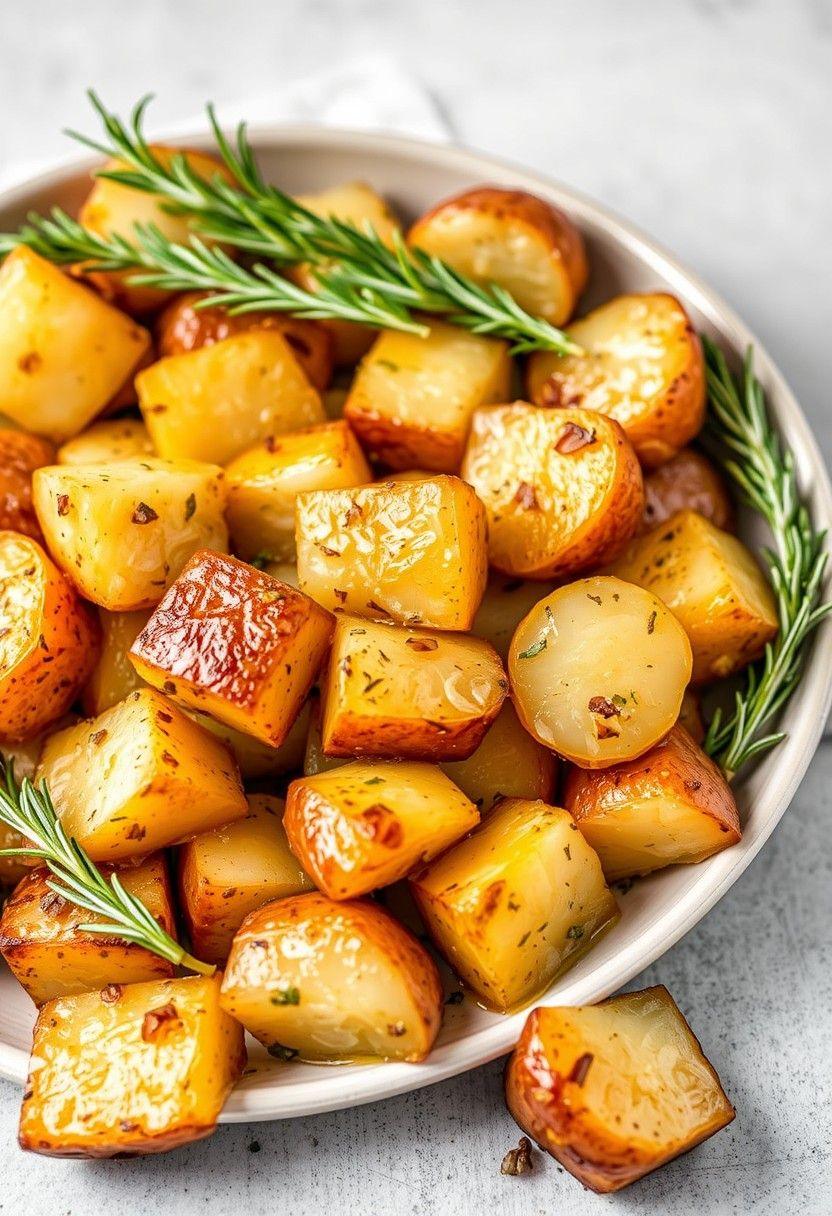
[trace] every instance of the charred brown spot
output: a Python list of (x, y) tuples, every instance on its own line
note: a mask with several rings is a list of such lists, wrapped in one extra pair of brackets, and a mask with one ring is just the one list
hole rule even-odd
[(583, 1085), (594, 1058), (593, 1053), (584, 1053), (576, 1060), (568, 1077), (568, 1080), (579, 1086)]
[(144, 1042), (153, 1043), (158, 1042), (171, 1031), (182, 1026), (182, 1022), (173, 1003), (169, 1003), (145, 1014), (142, 1023), (141, 1036)]
[(344, 526), (349, 526), (362, 517), (363, 512), (361, 506), (354, 501), (351, 501), (350, 505), (345, 515), (344, 522)]
[(137, 823), (134, 823), (127, 834), (127, 839), (132, 840), (136, 840), (138, 841), (144, 839), (146, 833), (146, 829)]
[(425, 638), (411, 637), (406, 640), (406, 645), (415, 651), (420, 652), (424, 652), (435, 651), (438, 647), (438, 640), (431, 638)]
[(61, 896), (52, 890), (40, 897), (39, 904), (40, 908), (44, 913), (54, 915), (60, 913), (66, 905), (67, 901)]
[(539, 504), (534, 486), (524, 481), (519, 484), (514, 496), (514, 500), (522, 509), (526, 510), (539, 509)]
[(376, 843), (386, 848), (398, 848), (403, 842), (403, 830), (400, 823), (393, 812), (383, 804), (377, 803), (367, 808), (362, 812), (361, 819), (368, 837)]
[(571, 454), (595, 442), (596, 436), (594, 431), (589, 431), (574, 422), (567, 422), (560, 436), (554, 445), (559, 454)]
[(57, 495), (57, 511), (59, 516), (66, 516), (70, 510), (71, 502), (69, 495), (65, 493), (61, 493)]
[(606, 719), (619, 715), (619, 709), (610, 699), (600, 696), (593, 696), (588, 703), (588, 707), (591, 713), (599, 715)]
[(130, 520), (135, 524), (145, 525), (159, 519), (157, 512), (147, 504), (143, 502), (139, 502), (133, 512)]
[(110, 983), (100, 990), (100, 999), (106, 1004), (114, 1004), (120, 999), (123, 993), (123, 986), (115, 983)]
[(91, 734), (90, 739), (91, 743), (96, 746), (100, 746), (108, 736), (108, 731), (103, 728)]

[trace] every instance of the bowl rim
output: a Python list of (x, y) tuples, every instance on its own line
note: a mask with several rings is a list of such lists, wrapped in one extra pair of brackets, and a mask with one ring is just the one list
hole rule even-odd
[[(473, 181), (491, 181), (540, 194), (664, 277), (687, 303), (692, 303), (735, 356), (753, 344), (756, 372), (767, 391), (781, 434), (787, 430), (802, 490), (809, 496), (814, 524), (832, 530), (832, 488), (820, 450), (799, 404), (762, 343), (719, 294), (642, 230), (590, 196), (504, 158), (455, 143), (438, 143), (413, 137), (327, 127), (312, 123), (255, 123), (248, 131), (254, 149), (313, 147), (323, 154), (333, 150), (404, 157), (417, 164), (469, 174)], [(769, 781), (754, 806), (762, 824), (755, 836), (690, 869), (692, 877), (673, 907), (588, 977), (577, 982), (559, 981), (556, 998), (541, 997), (535, 1004), (571, 1004), (602, 1000), (659, 958), (709, 911), (753, 860), (787, 809), (818, 745), (832, 702), (832, 619), (827, 619), (816, 633), (798, 694), (799, 712), (787, 738), (773, 754), (777, 780)], [(392, 1063), (325, 1069), (326, 1080), (302, 1081), (234, 1091), (219, 1121), (245, 1122), (316, 1114), (388, 1098), (446, 1079), (497, 1058), (512, 1049), (530, 1009), (524, 1009), (456, 1041), (440, 1045), (423, 1064)], [(53, 160), (49, 167), (0, 191), (0, 210), (24, 206), (34, 193), (56, 188), (101, 162), (97, 156), (72, 156)], [(23, 1083), (27, 1072), (28, 1053), (0, 1040), (0, 1076)], [(190, 148), (211, 146), (210, 134), (203, 129), (170, 137)]]

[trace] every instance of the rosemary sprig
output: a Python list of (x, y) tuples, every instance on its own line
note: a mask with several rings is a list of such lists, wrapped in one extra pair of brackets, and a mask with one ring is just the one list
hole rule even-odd
[(763, 551), (777, 603), (779, 634), (766, 648), (763, 659), (749, 668), (744, 689), (736, 693), (734, 709), (728, 716), (718, 709), (711, 720), (703, 747), (731, 777), (747, 762), (776, 745), (786, 736), (783, 731), (764, 733), (776, 714), (782, 709), (800, 682), (809, 635), (832, 610), (832, 603), (820, 603), (826, 562), (825, 533), (815, 531), (797, 486), (792, 453), (784, 447), (768, 416), (763, 388), (754, 374), (752, 350), (747, 352), (741, 377), (733, 377), (721, 349), (703, 337), (710, 408), (709, 435), (715, 442), (716, 453), (749, 506), (767, 520), (774, 546)]
[(13, 765), (0, 758), (0, 820), (17, 832), (29, 843), (19, 848), (0, 850), (0, 857), (8, 856), (33, 857), (46, 865), (54, 877), (46, 883), (56, 894), (79, 907), (102, 916), (106, 920), (79, 925), (79, 930), (90, 933), (114, 935), (144, 948), (174, 964), (204, 975), (213, 974), (216, 968), (191, 956), (163, 929), (140, 900), (125, 890), (115, 872), (106, 879), (77, 842), (67, 836), (58, 818), (45, 782), (37, 786), (25, 778), (19, 785), (14, 776)]

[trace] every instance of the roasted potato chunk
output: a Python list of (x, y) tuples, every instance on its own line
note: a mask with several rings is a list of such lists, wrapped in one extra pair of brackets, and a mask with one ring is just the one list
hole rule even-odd
[(543, 747), (524, 730), (510, 701), (506, 701), (476, 750), (466, 759), (443, 763), (441, 768), (484, 814), (503, 798), (539, 799), (549, 803), (554, 792), (557, 773), (557, 760), (551, 751)]
[(533, 354), (528, 363), (528, 392), (534, 403), (548, 407), (578, 407), (602, 413), (620, 423), (643, 464), (651, 468), (666, 462), (699, 433), (705, 418), (705, 374), (700, 342), (686, 311), (676, 297), (663, 293), (618, 296), (570, 326), (568, 334), (583, 350), (583, 355), (560, 356), (546, 351)]
[(220, 977), (191, 977), (125, 985), (111, 984), (99, 991), (58, 998), (42, 1007), (35, 1028), (29, 1076), (21, 1114), (19, 1142), (24, 1149), (52, 1156), (98, 1157), (166, 1151), (212, 1134), (224, 1102), (247, 1063), (242, 1028), (219, 1004)]
[(681, 512), (632, 542), (614, 565), (612, 573), (659, 596), (683, 626), (690, 640), (693, 654), (693, 683), (700, 684), (727, 676), (760, 657), (766, 645), (778, 632), (777, 610), (772, 591), (753, 555), (737, 538), (721, 530), (694, 510)]
[(33, 480), (35, 509), (51, 554), (85, 598), (112, 612), (134, 611), (157, 604), (193, 553), (201, 547), (226, 551), (228, 538), (223, 513), (225, 490), (222, 471), (217, 466), (195, 462), (136, 457), (100, 465), (56, 465), (37, 470)]
[(295, 504), (298, 493), (352, 487), (372, 481), (372, 473), (355, 436), (345, 421), (332, 421), (268, 440), (237, 457), (226, 468), (228, 491), (226, 517), (235, 551), (243, 558), (267, 557), (271, 560), (293, 562), (296, 557), (295, 530)]
[(598, 857), (581, 835), (568, 812), (537, 800), (509, 799), (499, 804), (472, 835), (411, 876), (410, 887), (429, 933), (455, 972), (489, 1006), (506, 1012), (528, 1002), (577, 961), (618, 918), (617, 903), (606, 885)]
[(721, 529), (733, 532), (735, 528), (734, 508), (727, 486), (717, 469), (704, 455), (692, 448), (684, 448), (664, 464), (650, 472), (644, 479), (645, 499), (644, 519), (640, 531), (648, 531), (653, 527), (663, 523), (679, 510), (688, 509), (695, 510)]
[(489, 560), (496, 569), (508, 575), (541, 579), (561, 579), (607, 562), (620, 552), (641, 522), (644, 506), (642, 474), (635, 455), (618, 423), (582, 409), (543, 410), (523, 402), (486, 408), (476, 411), (461, 474), (473, 486), (487, 511)]
[(114, 861), (147, 854), (246, 816), (248, 808), (242, 790), (239, 773), (228, 749), (154, 689), (136, 689), (123, 701), (97, 717), (52, 735), (44, 746), (36, 777), (47, 782), (61, 823), (69, 836), (74, 837), (95, 861)]
[(536, 604), (555, 589), (555, 583), (526, 580), (495, 574), (489, 580), (482, 600), (471, 629), (472, 633), (490, 642), (504, 661), (507, 657), (511, 640), (518, 624)]
[(735, 1113), (714, 1070), (668, 991), (661, 986), (617, 996), (593, 1006), (540, 1008), (531, 1012), (506, 1070), (506, 1102), (518, 1125), (583, 1184), (598, 1193), (617, 1191), (708, 1138), (733, 1120)]
[(71, 585), (35, 540), (16, 532), (0, 531), (0, 738), (22, 740), (36, 734), (68, 709), (95, 665), (99, 639), (96, 622)]
[(87, 288), (22, 244), (11, 252), (0, 267), (0, 399), (4, 415), (31, 432), (59, 442), (80, 432), (108, 403), (141, 360), (150, 343), (150, 335)]
[(269, 1054), (279, 1060), (356, 1061), (368, 1058), (421, 1062), (431, 1049), (442, 1021), (443, 995), (436, 964), (414, 936), (380, 907), (368, 901), (334, 902), (316, 892), (271, 902), (248, 916), (234, 939), (222, 984), (222, 1006), (268, 1048)]
[(344, 408), (344, 415), (373, 459), (395, 469), (410, 469), (415, 466), (446, 473), (459, 471), (474, 410), (482, 405), (509, 399), (511, 380), (511, 363), (506, 342), (475, 335), (449, 324), (433, 321), (426, 336), (390, 331), (382, 332), (360, 365)]
[(141, 678), (187, 707), (207, 712), (216, 720), (275, 748), (284, 742), (298, 716), (328, 650), (334, 625), (332, 616), (309, 597), (234, 558), (205, 551), (194, 556), (136, 640), (129, 656)]
[(337, 619), (328, 669), (321, 688), (323, 750), (329, 755), (396, 757), (429, 760), (447, 760), (468, 757), (476, 749), (504, 701), (509, 686), (501, 661), (491, 646), (480, 638), (402, 628), (343, 615)]
[(260, 441), (325, 420), (319, 395), (306, 377), (286, 340), (275, 330), (253, 330), (184, 354), (165, 358), (145, 369), (135, 378), (139, 404), (156, 451), (165, 458), (202, 460), (223, 465)]
[(324, 754), (321, 733), (321, 708), (318, 696), (313, 694), (310, 700), (310, 710), (309, 723), (304, 750), (303, 771), (304, 775), (312, 775), (343, 766), (348, 760), (329, 757)]
[(471, 487), (456, 477), (439, 476), (411, 483), (382, 483), (353, 490), (318, 491), (300, 495), (297, 501), (296, 534), (300, 588), (326, 608), (378, 620), (387, 620), (454, 631), (469, 630), (483, 594), (487, 570), (485, 510)]
[[(108, 985), (140, 982), (174, 975), (174, 965), (143, 948), (115, 935), (98, 934), (81, 930), (80, 925), (104, 921), (104, 917), (73, 905), (51, 890), (47, 881), (51, 876), (46, 867), (29, 870), (5, 905), (0, 920), (0, 952), (15, 976), (38, 1007), (53, 998), (103, 988)], [(138, 898), (168, 934), (175, 934), (171, 892), (164, 855), (156, 854), (138, 865), (122, 867), (117, 874), (126, 892)], [(104, 873), (109, 876), (113, 867), (104, 867)]]
[(100, 421), (95, 423), (62, 445), (57, 451), (57, 463), (72, 465), (106, 464), (125, 459), (152, 456), (155, 452), (152, 441), (146, 427), (142, 421), (134, 418), (119, 418)]
[(55, 451), (53, 445), (46, 440), (35, 435), (9, 428), (0, 428), (0, 530), (9, 530), (25, 534), (37, 540), (42, 540), (42, 535), (32, 503), (32, 474), (38, 468), (55, 462)]
[(143, 682), (136, 672), (129, 658), (130, 648), (150, 617), (150, 609), (144, 609), (134, 612), (123, 612), (113, 613), (99, 608), (98, 613), (102, 638), (95, 666), (82, 694), (82, 704), (85, 713), (92, 717), (102, 713), (124, 699), (128, 694), (141, 686)]
[(676, 723), (692, 667), (691, 647), (675, 616), (656, 595), (615, 578), (597, 576), (563, 586), (535, 606), (518, 627), (511, 645), (508, 665), (515, 707), (523, 725), (537, 740), (583, 768), (604, 768), (644, 754)]
[(223, 741), (233, 754), (244, 780), (257, 780), (267, 777), (277, 777), (302, 771), (310, 719), (310, 711), (308, 701), (302, 708), (281, 746), (274, 747), (218, 721), (202, 711), (188, 710), (189, 715), (205, 729)]
[(418, 220), (409, 232), (408, 241), (485, 286), (496, 284), (508, 291), (524, 309), (559, 326), (568, 320), (586, 283), (588, 270), (582, 235), (566, 215), (544, 200), (524, 191), (482, 187), (471, 189), (440, 203)]
[(284, 824), (291, 849), (320, 890), (332, 899), (349, 899), (391, 884), (408, 874), (416, 864), (436, 856), (478, 824), (480, 815), (473, 804), (437, 766), (419, 762), (355, 762), (318, 775), (299, 778), (288, 786)]
[(203, 961), (222, 965), (227, 957), (235, 934), (248, 914), (270, 901), (298, 894), (313, 889), (313, 884), (290, 849), (282, 823), (283, 799), (259, 793), (248, 798), (248, 813), (245, 819), (196, 837), (179, 850), (179, 897), (194, 952)]
[(672, 865), (699, 862), (741, 839), (738, 810), (732, 792), (718, 767), (694, 742), (685, 729), (677, 724), (665, 739), (641, 757), (594, 773), (575, 768), (567, 775), (563, 801), (584, 836), (598, 854), (607, 880), (612, 882)]

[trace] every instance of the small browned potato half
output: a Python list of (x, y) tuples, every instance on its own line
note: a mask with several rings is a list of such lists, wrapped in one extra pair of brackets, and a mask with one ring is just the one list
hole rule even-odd
[(176, 297), (161, 314), (156, 325), (157, 346), (160, 357), (177, 355), (212, 345), (229, 337), (254, 329), (274, 329), (282, 335), (312, 385), (320, 392), (326, 389), (331, 379), (333, 362), (332, 336), (321, 323), (291, 315), (272, 312), (251, 312), (233, 315), (224, 308), (207, 303), (211, 298), (210, 293), (191, 292)]
[[(98, 934), (81, 930), (80, 925), (104, 921), (104, 917), (73, 905), (51, 890), (47, 883), (52, 874), (44, 867), (28, 871), (4, 906), (0, 923), (0, 952), (17, 979), (37, 1006), (54, 998), (102, 988), (108, 985), (140, 982), (174, 975), (173, 965), (149, 951), (114, 935)], [(138, 865), (119, 868), (118, 877), (126, 891), (140, 900), (168, 934), (175, 934), (172, 897), (164, 855), (156, 853)], [(108, 866), (103, 871), (108, 877), (113, 869)]]
[(321, 687), (323, 749), (326, 754), (340, 757), (373, 756), (441, 761), (467, 757), (477, 748), (504, 700), (509, 686), (501, 661), (492, 647), (482, 639), (434, 631), (408, 629), (343, 615), (337, 618), (328, 668)]
[(388, 885), (406, 876), (417, 864), (436, 856), (477, 825), (480, 816), (475, 806), (436, 765), (413, 762), (356, 762), (313, 776), (302, 777), (289, 784), (284, 824), (291, 848), (319, 889), (332, 899), (349, 899)]
[(409, 243), (437, 257), (484, 286), (496, 284), (507, 290), (525, 310), (558, 326), (568, 321), (586, 284), (588, 268), (582, 235), (568, 217), (548, 202), (527, 192), (487, 187), (473, 188), (440, 203), (415, 222), (408, 235)]
[(506, 700), (476, 750), (466, 759), (443, 763), (442, 769), (485, 815), (503, 798), (539, 799), (550, 803), (555, 789), (558, 765), (556, 757), (550, 750), (540, 745), (522, 726), (510, 700)]
[(703, 721), (700, 700), (698, 695), (693, 689), (687, 688), (684, 694), (678, 720), (679, 725), (683, 727), (697, 744), (702, 744), (706, 736), (705, 726)]
[(299, 714), (329, 648), (334, 624), (332, 616), (307, 596), (247, 564), (228, 556), (205, 551), (195, 554), (134, 643), (129, 656), (139, 676), (185, 706), (208, 713), (218, 721), (275, 748), (284, 742)]
[(179, 852), (179, 903), (186, 921), (194, 953), (200, 960), (220, 965), (226, 960), (235, 934), (248, 914), (272, 900), (284, 898), (313, 889), (313, 884), (290, 849), (282, 823), (283, 799), (263, 794), (248, 797), (248, 814), (244, 819), (202, 835), (183, 845)]
[(459, 470), (474, 410), (479, 406), (509, 399), (511, 380), (511, 362), (505, 342), (469, 333), (452, 325), (432, 321), (427, 336), (391, 331), (382, 332), (360, 364), (343, 412), (372, 458), (396, 470), (416, 467), (453, 474)]
[(523, 725), (538, 741), (583, 768), (604, 768), (644, 754), (676, 723), (692, 666), (690, 643), (675, 616), (656, 595), (616, 578), (598, 576), (565, 585), (538, 603), (520, 624), (512, 641), (508, 664), (514, 703)]
[(136, 672), (129, 658), (129, 652), (136, 638), (146, 624), (151, 613), (151, 609), (143, 609), (133, 612), (110, 612), (99, 608), (98, 613), (101, 630), (101, 642), (96, 663), (82, 693), (82, 704), (84, 712), (91, 717), (97, 716), (126, 698), (128, 694), (141, 686), (143, 682)]
[(619, 919), (617, 904), (605, 882), (598, 857), (582, 837), (568, 812), (538, 800), (508, 799), (499, 804), (469, 837), (411, 876), (410, 887), (429, 934), (454, 971), (487, 1006), (503, 1011), (515, 1010), (541, 992), (588, 951), (597, 939)]
[(104, 419), (95, 423), (62, 445), (57, 451), (57, 463), (73, 465), (105, 464), (121, 460), (155, 455), (153, 444), (144, 422), (134, 418)]
[(277, 747), (272, 746), (216, 720), (204, 712), (192, 709), (186, 712), (205, 729), (223, 741), (233, 754), (244, 780), (251, 781), (297, 773), (302, 770), (310, 721), (310, 709), (308, 701), (302, 708), (283, 743)]
[(668, 991), (661, 986), (617, 996), (593, 1006), (538, 1008), (530, 1014), (506, 1070), (506, 1101), (510, 1112), (522, 1129), (585, 1186), (599, 1193), (617, 1191), (702, 1142), (731, 1122), (736, 1114), (714, 1070)]
[(228, 495), (226, 516), (234, 549), (243, 559), (266, 555), (272, 560), (293, 562), (296, 556), (295, 533), (295, 504), (298, 494), (309, 491), (348, 488), (373, 481), (372, 473), (354, 433), (345, 421), (332, 421), (267, 440), (237, 457), (226, 468)]
[(485, 407), (475, 413), (461, 473), (485, 504), (488, 520), (488, 548), (491, 565), (506, 575), (538, 579), (559, 579), (603, 564), (619, 554), (641, 522), (644, 505), (642, 474), (635, 455), (619, 424), (583, 409), (543, 410), (522, 401), (509, 405)]
[(46, 741), (35, 778), (47, 781), (61, 824), (69, 836), (74, 837), (95, 861), (113, 861), (142, 856), (243, 817), (248, 813), (238, 770), (228, 748), (152, 688), (142, 688), (96, 718), (59, 732)]
[(655, 593), (669, 607), (688, 634), (693, 652), (693, 683), (700, 684), (726, 677), (759, 657), (778, 631), (777, 609), (772, 591), (753, 555), (739, 539), (723, 531), (695, 511), (685, 509), (631, 543), (611, 569), (615, 575)]
[(0, 400), (3, 414), (27, 430), (58, 442), (77, 434), (108, 404), (140, 361), (150, 344), (149, 334), (90, 290), (23, 245), (12, 250), (0, 268)]
[(555, 589), (555, 583), (521, 579), (494, 573), (489, 579), (485, 592), (471, 629), (473, 634), (490, 642), (503, 660), (507, 659), (510, 643), (517, 626), (534, 605)]
[(639, 531), (646, 531), (664, 522), (680, 509), (695, 510), (721, 529), (731, 532), (735, 531), (735, 516), (733, 504), (724, 479), (710, 460), (694, 448), (684, 448), (664, 464), (650, 472), (644, 479), (645, 499), (644, 521)]
[(204, 548), (226, 551), (228, 536), (223, 514), (225, 494), (224, 472), (217, 466), (188, 460), (170, 461), (152, 457), (135, 457), (99, 465), (55, 465), (36, 470), (33, 481), (35, 507), (50, 553), (83, 596), (110, 612), (130, 612), (156, 605), (195, 551)]
[(416, 938), (377, 904), (363, 900), (335, 902), (316, 892), (271, 902), (248, 916), (234, 939), (222, 984), (222, 1006), (265, 1046), (274, 1059), (349, 1062), (375, 1058), (417, 1062), (423, 1060), (433, 1045), (442, 1022), (443, 994), (436, 963)]
[(53, 445), (41, 437), (11, 428), (1, 428), (0, 433), (0, 530), (9, 530), (25, 534), (37, 540), (42, 540), (42, 535), (32, 503), (32, 474), (37, 468), (53, 463), (55, 459), (55, 451)]
[(110, 984), (98, 991), (58, 998), (42, 1007), (35, 1028), (28, 1083), (21, 1112), (19, 1142), (23, 1149), (51, 1156), (107, 1157), (167, 1151), (212, 1134), (225, 1101), (247, 1062), (242, 1027), (221, 1008), (219, 975), (206, 978), (195, 976), (128, 985)]
[(385, 482), (353, 490), (316, 491), (298, 496), (296, 511), (297, 566), (301, 589), (326, 608), (368, 618), (463, 632), (470, 628), (483, 594), (487, 577), (486, 512), (473, 489), (457, 477), (437, 476), (414, 482)]
[(19, 741), (37, 734), (68, 709), (88, 677), (96, 661), (100, 635), (94, 617), (67, 580), (35, 540), (16, 532), (4, 531), (0, 533), (0, 675), (0, 738)]
[(705, 418), (705, 376), (701, 345), (685, 309), (675, 297), (664, 293), (618, 296), (571, 325), (567, 334), (584, 350), (582, 355), (559, 356), (546, 351), (533, 354), (528, 362), (527, 390), (534, 403), (551, 408), (578, 407), (604, 414), (621, 424), (642, 463), (651, 469), (667, 461), (699, 433)]
[(737, 806), (730, 788), (718, 767), (697, 745), (683, 727), (676, 724), (667, 737), (640, 758), (594, 772), (572, 767), (564, 786), (564, 803), (584, 836), (598, 854), (608, 882), (645, 874), (669, 865), (696, 863), (740, 841), (741, 833)]
[(135, 377), (139, 404), (156, 451), (165, 458), (201, 460), (223, 465), (262, 440), (326, 420), (319, 394), (307, 378), (284, 337), (275, 330), (250, 330), (209, 346), (159, 360)]

